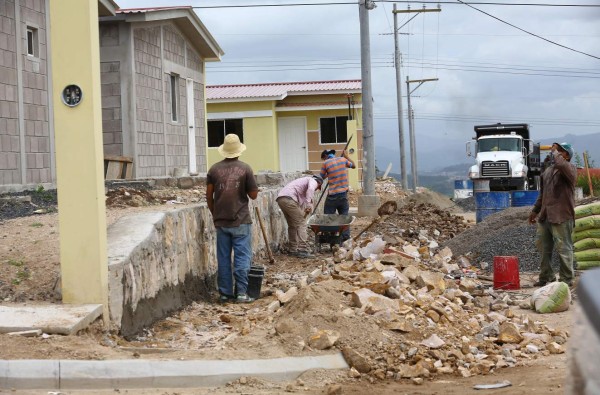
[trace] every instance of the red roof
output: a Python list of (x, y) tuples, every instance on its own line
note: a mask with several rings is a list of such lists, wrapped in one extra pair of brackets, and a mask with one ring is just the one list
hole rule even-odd
[(337, 81), (325, 81), (291, 82), (266, 83), (254, 84), (228, 85), (210, 85), (206, 87), (207, 100), (239, 99), (258, 98), (272, 98), (281, 100), (289, 95), (310, 94), (310, 93), (321, 94), (350, 93), (361, 93), (361, 80), (341, 80)]
[(136, 8), (120, 9), (116, 10), (117, 14), (122, 13), (120, 14), (127, 13), (142, 13), (156, 11), (174, 10), (179, 9), (192, 9), (192, 6), (166, 6), (164, 7), (160, 7)]

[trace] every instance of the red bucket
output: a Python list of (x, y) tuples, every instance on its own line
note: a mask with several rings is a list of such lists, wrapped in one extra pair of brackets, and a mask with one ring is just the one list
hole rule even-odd
[(505, 290), (520, 290), (519, 265), (518, 256), (495, 256), (493, 261), (494, 269), (494, 289)]

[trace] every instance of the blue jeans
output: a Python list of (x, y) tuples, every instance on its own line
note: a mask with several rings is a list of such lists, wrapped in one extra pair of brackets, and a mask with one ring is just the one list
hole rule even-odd
[[(324, 214), (334, 214), (347, 215), (349, 211), (349, 204), (347, 196), (347, 192), (327, 196), (324, 207)], [(348, 229), (342, 232), (342, 240), (346, 240), (350, 238), (350, 230)]]
[[(251, 239), (251, 224), (243, 224), (237, 227), (217, 227), (217, 251), (218, 271), (217, 278), (218, 288), (221, 295), (232, 296), (246, 294), (248, 285), (248, 274), (250, 269), (252, 256)], [(234, 280), (237, 292), (234, 291)], [(234, 255), (232, 264), (232, 250)]]
[(546, 221), (538, 223), (536, 238), (536, 245), (541, 255), (540, 273), (539, 280), (543, 282), (551, 282), (555, 281), (555, 274), (551, 266), (551, 259), (554, 248), (556, 248), (560, 262), (559, 275), (560, 281), (567, 282), (571, 282), (574, 276), (573, 261), (573, 251), (572, 232), (574, 224), (574, 220), (568, 220), (561, 224), (553, 224)]

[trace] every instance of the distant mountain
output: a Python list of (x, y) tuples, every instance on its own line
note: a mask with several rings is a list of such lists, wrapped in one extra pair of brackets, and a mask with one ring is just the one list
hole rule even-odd
[[(417, 158), (419, 174), (427, 174), (448, 172), (460, 177), (460, 167), (464, 166), (462, 173), (466, 178), (469, 167), (475, 163), (473, 158), (466, 157), (465, 141), (427, 136), (423, 136), (417, 140)], [(600, 167), (600, 133), (584, 135), (577, 135), (569, 134), (559, 137), (536, 139), (534, 140), (543, 144), (551, 144), (555, 142), (568, 142), (572, 144), (576, 153), (581, 157), (584, 150), (588, 151), (591, 161), (595, 162), (595, 167)], [(399, 147), (391, 147), (376, 146), (376, 165), (382, 172), (392, 162), (392, 172), (399, 174), (400, 168)], [(407, 170), (410, 175), (410, 153), (407, 148), (406, 156)]]

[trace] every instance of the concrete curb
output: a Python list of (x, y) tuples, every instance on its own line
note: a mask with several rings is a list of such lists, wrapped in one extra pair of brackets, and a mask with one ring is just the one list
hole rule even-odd
[(71, 360), (0, 360), (0, 389), (94, 389), (159, 388), (190, 388), (223, 385), (243, 376), (259, 377), (276, 381), (293, 380), (306, 371), (312, 369), (344, 369), (349, 368), (341, 353), (307, 357), (292, 357), (258, 360), (202, 360), (180, 361), (134, 360), (87, 361)]

